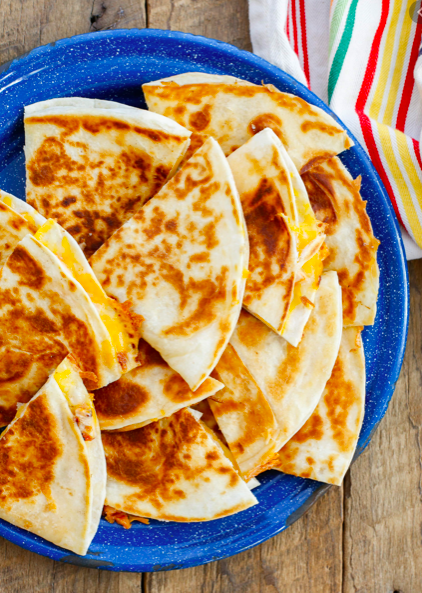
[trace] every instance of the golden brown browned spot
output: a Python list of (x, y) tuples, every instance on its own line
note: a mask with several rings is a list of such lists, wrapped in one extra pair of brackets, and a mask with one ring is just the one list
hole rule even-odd
[(308, 420), (304, 425), (294, 436), (291, 440), (292, 443), (298, 443), (302, 444), (311, 439), (317, 440), (321, 440), (324, 436), (323, 427), (323, 420), (316, 410)]
[(159, 510), (165, 508), (166, 503), (173, 501), (179, 496), (176, 494), (178, 477), (194, 484), (199, 482), (211, 472), (216, 470), (218, 459), (186, 459), (185, 455), (193, 446), (204, 444), (207, 438), (198, 422), (184, 409), (171, 416), (139, 429), (122, 433), (103, 433), (103, 441), (107, 463), (108, 477), (136, 488), (136, 493), (130, 496), (128, 502), (130, 507), (130, 500), (146, 500)]
[[(323, 179), (322, 181), (321, 176), (316, 176), (315, 172), (311, 169), (310, 171), (302, 175), (302, 180), (303, 180), (308, 193), (311, 205), (317, 219), (327, 225), (325, 228), (325, 233), (329, 235), (335, 232), (336, 228), (337, 217), (335, 209), (334, 192), (328, 178)], [(325, 187), (323, 190), (320, 183), (324, 183)]]
[(191, 278), (187, 281), (185, 281), (181, 272), (168, 265), (163, 265), (164, 270), (163, 277), (167, 282), (170, 282), (179, 293), (180, 299), (180, 307), (182, 311), (187, 305), (192, 294), (195, 294), (196, 300), (195, 310), (180, 322), (162, 331), (166, 335), (176, 335), (180, 336), (189, 334), (194, 331), (211, 323), (216, 319), (218, 309), (221, 303), (225, 301), (227, 290), (227, 280), (229, 271), (227, 266), (223, 266), (220, 273), (216, 276), (215, 281), (210, 279), (196, 280)]
[[(190, 144), (186, 153), (182, 161), (182, 165), (193, 156), (193, 155), (205, 142), (210, 136), (208, 135), (195, 132), (192, 132), (192, 135), (190, 137)], [(177, 112), (177, 107), (176, 110)]]
[[(99, 365), (98, 354), (98, 347), (96, 338), (91, 332), (90, 328), (68, 310), (60, 315), (62, 326), (62, 330), (66, 340), (69, 345), (69, 350), (76, 359), (81, 370), (92, 374), (98, 376), (98, 369)], [(87, 379), (84, 382), (87, 389), (91, 390), (97, 388), (97, 382)]]
[(335, 154), (334, 152), (330, 152), (326, 151), (327, 152), (320, 153), (316, 156), (311, 156), (308, 160), (306, 164), (302, 166), (303, 167), (299, 170), (301, 175), (305, 173), (320, 163), (332, 158)]
[(8, 266), (13, 273), (19, 276), (18, 285), (25, 286), (38, 290), (42, 288), (46, 281), (46, 277), (42, 267), (22, 245), (17, 245), (17, 246), (8, 259)]
[[(247, 306), (254, 299), (260, 298), (263, 294), (264, 289), (278, 282), (292, 246), (290, 234), (285, 221), (279, 214), (284, 212), (283, 205), (278, 192), (270, 180), (263, 178), (255, 191), (243, 194), (241, 198), (249, 237), (250, 249), (249, 270), (251, 274), (247, 280), (244, 302)], [(289, 306), (290, 291), (286, 291), (285, 309)]]
[(174, 373), (172, 376), (168, 378), (163, 387), (163, 392), (170, 400), (174, 402), (181, 403), (189, 399), (193, 395), (187, 383), (183, 379), (182, 377)]
[(29, 404), (25, 412), (0, 440), (0, 505), (5, 506), (18, 500), (27, 499), (42, 493), (48, 498), (51, 493), (50, 489), (54, 476), (54, 469), (55, 463), (62, 451), (62, 445), (58, 437), (58, 426), (54, 414), (49, 410), (47, 396), (42, 394)]
[(317, 130), (319, 132), (332, 136), (336, 135), (344, 132), (337, 127), (333, 126), (321, 121), (315, 120), (308, 120), (301, 123), (301, 130), (306, 133), (313, 130)]
[(94, 396), (95, 406), (97, 412), (100, 418), (106, 418), (123, 416), (138, 412), (150, 401), (151, 396), (146, 389), (132, 381), (126, 376), (102, 388), (95, 390)]
[(282, 142), (287, 149), (288, 147), (288, 143), (282, 129), (283, 128), (283, 124), (280, 118), (274, 114), (270, 113), (266, 113), (255, 117), (248, 125), (248, 131), (251, 135), (255, 135), (266, 128), (270, 128), (278, 137)]
[(189, 126), (198, 132), (203, 132), (208, 126), (211, 120), (211, 114), (210, 105), (206, 104), (202, 110), (192, 113), (189, 118)]
[(244, 310), (242, 310), (240, 316), (237, 328), (237, 336), (240, 342), (249, 348), (259, 347), (268, 336), (268, 332), (270, 331), (265, 324), (260, 321)]
[(352, 382), (346, 379), (345, 374), (345, 370), (340, 356), (336, 362), (331, 377), (326, 386), (326, 391), (323, 399), (327, 409), (327, 417), (330, 423), (333, 438), (337, 443), (340, 450), (345, 452), (351, 449), (354, 443), (355, 435), (347, 426), (347, 420), (351, 406), (358, 400), (358, 394)]

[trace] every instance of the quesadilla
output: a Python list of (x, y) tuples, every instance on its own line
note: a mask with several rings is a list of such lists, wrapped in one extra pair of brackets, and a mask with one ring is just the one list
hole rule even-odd
[(231, 340), (232, 345), (244, 364), (256, 381), (272, 408), (278, 423), (280, 434), (279, 444), (280, 448), (300, 429), (315, 409), (330, 376), (339, 351), (342, 329), (341, 289), (335, 272), (327, 272), (322, 275), (320, 284), (309, 320), (305, 328), (304, 335), (298, 347), (294, 347), (253, 316), (243, 310)]
[[(2, 434), (0, 440), (0, 517), (19, 527), (26, 529), (62, 547), (81, 555), (86, 554), (90, 543), (97, 530), (105, 497), (106, 469), (100, 433), (90, 398), (72, 365), (66, 363), (60, 371), (68, 375), (58, 380), (66, 384), (64, 393), (53, 375), (29, 402), (20, 407), (15, 419)], [(91, 409), (94, 432), (89, 440), (84, 440), (75, 413), (84, 408)]]
[(15, 416), (17, 402), (27, 402), (45, 382), (50, 374), (69, 353), (73, 356), (89, 389), (101, 387), (119, 378), (123, 371), (115, 354), (110, 336), (97, 310), (85, 290), (53, 252), (31, 235), (27, 235), (18, 244), (3, 266), (0, 278), (0, 425), (7, 424)]
[(32, 234), (46, 247), (56, 255), (67, 268), (75, 280), (79, 282), (86, 291), (99, 314), (108, 331), (111, 344), (110, 356), (116, 359), (124, 372), (138, 366), (137, 357), (137, 345), (139, 338), (139, 329), (140, 322), (116, 301), (107, 297), (76, 241), (59, 225), (51, 219), (47, 221), (29, 205), (11, 195), (0, 191), (0, 217), (3, 223), (0, 235), (0, 265), (2, 265), (21, 239), (28, 234)]
[(243, 214), (237, 190), (226, 158), (215, 140), (210, 137), (176, 175), (129, 221), (106, 242), (90, 260), (93, 269), (106, 292), (121, 302), (130, 301), (132, 310), (143, 317), (142, 336), (188, 384), (192, 391), (196, 390), (209, 375), (225, 348), (232, 333), (241, 309), (248, 263), (248, 242)]
[(171, 120), (143, 110), (116, 103), (74, 97), (36, 103), (25, 108), (25, 146), (27, 181), (27, 201), (46, 217), (55, 219), (78, 241), (88, 257), (93, 253), (154, 194), (159, 190), (174, 172), (188, 147), (190, 132)]
[(107, 480), (106, 505), (132, 515), (169, 521), (187, 522), (212, 520), (230, 515), (253, 506), (257, 501), (245, 483), (239, 476), (217, 441), (199, 420), (200, 414), (186, 407), (172, 416), (132, 431), (115, 433), (103, 432), (103, 441), (107, 464)]
[(341, 485), (344, 476), (353, 458), (364, 416), (365, 396), (365, 363), (363, 347), (360, 336), (361, 328), (352, 327), (343, 329), (340, 351), (331, 375), (316, 409), (304, 425), (286, 444), (279, 453), (279, 461), (275, 468), (283, 472), (332, 484)]
[(148, 108), (152, 111), (169, 117), (192, 131), (213, 136), (220, 144), (227, 156), (246, 142), (250, 137), (266, 128), (271, 128), (284, 144), (298, 170), (303, 173), (314, 163), (331, 157), (354, 145), (343, 129), (334, 119), (319, 108), (308, 103), (299, 97), (280, 91), (272, 85), (256, 85), (235, 77), (193, 72), (178, 75), (144, 84), (143, 89)]
[[(35, 234), (39, 226), (35, 218), (27, 212), (20, 213), (13, 207), (18, 199), (0, 190), (0, 267), (1, 267), (19, 242), (22, 239), (28, 234)], [(46, 220), (41, 217), (43, 221), (41, 224)]]
[(199, 401), (213, 395), (224, 386), (213, 378), (207, 378), (196, 391), (192, 392), (185, 380), (177, 373), (171, 369), (158, 353), (145, 341), (141, 340), (139, 347), (139, 359), (143, 364), (122, 376), (119, 380), (95, 391), (95, 405), (102, 430), (114, 430), (118, 429), (131, 430), (148, 424), (160, 418), (170, 416), (182, 408), (195, 404)]
[(322, 271), (322, 248), (325, 236), (322, 231), (322, 226), (313, 214), (306, 192), (298, 172), (280, 141), (271, 129), (266, 128), (229, 156), (228, 161), (233, 173), (244, 211), (250, 244), (249, 275), (247, 279), (243, 304), (246, 309), (295, 346), (299, 343), (313, 304)]
[(272, 409), (261, 390), (231, 345), (229, 343), (213, 373), (213, 377), (224, 383), (224, 388), (215, 396), (209, 397), (208, 402), (219, 427), (223, 434), (243, 477), (247, 481), (273, 465), (279, 448), (278, 443), (279, 430), (276, 418)]
[(342, 289), (343, 309), (343, 322), (345, 326), (373, 325), (375, 319), (377, 298), (379, 285), (379, 269), (377, 263), (376, 254), (379, 242), (374, 236), (370, 220), (366, 212), (366, 204), (360, 194), (360, 176), (355, 181), (338, 158), (332, 158), (310, 169), (303, 177), (316, 217), (325, 224), (326, 244), (329, 250), (329, 255), (324, 262), (324, 269), (337, 271)]

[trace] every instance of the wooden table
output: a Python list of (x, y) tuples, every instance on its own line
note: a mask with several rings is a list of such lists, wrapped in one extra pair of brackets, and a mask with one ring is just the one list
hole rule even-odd
[[(192, 593), (422, 593), (422, 471), (421, 448), (422, 435), (421, 316), (422, 261), (410, 263), (411, 295), (410, 331), (404, 366), (388, 411), (370, 446), (355, 463), (342, 488), (333, 487), (310, 511), (285, 532), (254, 549), (231, 558), (193, 569), (153, 574), (115, 573), (75, 567), (38, 556), (0, 539), (0, 593)], [(0, 0), (0, 64), (40, 45), (85, 32), (117, 28), (148, 27), (178, 30), (200, 34), (232, 43), (243, 49), (251, 49), (248, 27), (247, 0)]]

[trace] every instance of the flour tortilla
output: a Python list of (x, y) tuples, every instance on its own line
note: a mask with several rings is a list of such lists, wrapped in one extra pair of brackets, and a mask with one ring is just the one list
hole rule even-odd
[(279, 449), (278, 440), (279, 433), (277, 421), (271, 407), (260, 388), (230, 344), (229, 343), (212, 375), (224, 384), (224, 388), (215, 395), (207, 400), (214, 416), (234, 457), (243, 477), (247, 481), (274, 464), (274, 460)]
[(98, 526), (105, 495), (106, 472), (100, 434), (90, 443), (85, 442), (77, 425), (67, 399), (52, 376), (30, 402), (21, 407), (16, 417), (0, 438), (1, 477), (0, 482), (0, 517), (21, 528), (25, 529), (77, 554), (85, 555)]
[(227, 156), (242, 145), (252, 136), (265, 128), (272, 128), (282, 141), (299, 171), (304, 171), (317, 161), (327, 159), (354, 145), (343, 129), (334, 119), (319, 108), (311, 105), (299, 97), (278, 91), (273, 85), (255, 85), (235, 77), (191, 72), (143, 84), (143, 89), (148, 108), (153, 111), (171, 118), (192, 131), (213, 136), (220, 144)]
[(157, 352), (142, 339), (139, 348), (139, 357), (141, 365), (124, 375), (117, 381), (95, 391), (95, 404), (102, 430), (111, 430), (122, 429), (131, 430), (161, 418), (170, 416), (182, 408), (195, 404), (221, 390), (224, 386), (214, 378), (207, 378), (195, 392), (191, 391), (188, 385), (179, 374), (172, 370)]
[(341, 291), (336, 272), (326, 272), (322, 277), (315, 301), (315, 305), (305, 329), (303, 338), (296, 349), (257, 319), (243, 310), (231, 340), (231, 344), (259, 386), (272, 407), (279, 426), (281, 447), (300, 429), (315, 409), (330, 376), (339, 351), (342, 328)]
[(283, 472), (332, 484), (341, 485), (344, 476), (353, 458), (364, 416), (365, 398), (365, 361), (362, 341), (360, 337), (361, 328), (352, 327), (343, 329), (340, 351), (331, 375), (316, 409), (304, 425), (286, 444), (279, 453), (279, 463), (274, 467)]
[(133, 431), (115, 433), (103, 432), (103, 440), (107, 464), (107, 483), (106, 504), (129, 514), (162, 520), (185, 522), (207, 521), (228, 516), (253, 506), (257, 501), (244, 481), (240, 478), (218, 443), (204, 427), (198, 418), (200, 414), (186, 407), (172, 416)]
[(324, 269), (337, 271), (342, 289), (343, 309), (343, 322), (345, 326), (371, 325), (375, 322), (376, 307), (379, 285), (379, 271), (376, 255), (379, 242), (374, 236), (370, 220), (366, 212), (366, 204), (360, 194), (360, 176), (355, 181), (338, 158), (333, 158), (315, 166), (303, 176), (312, 206), (318, 219), (325, 223), (326, 243), (329, 250), (329, 255), (324, 262)]
[(236, 324), (242, 304), (248, 260), (248, 240), (240, 201), (227, 160), (215, 140), (210, 138), (156, 196), (152, 199), (105, 244), (91, 259), (91, 265), (106, 292), (121, 302), (130, 301), (133, 311), (145, 318), (141, 329), (143, 337), (188, 384), (192, 391), (196, 390), (209, 375), (225, 348)]
[(190, 132), (169, 119), (143, 110), (101, 101), (75, 98), (49, 100), (25, 108), (25, 146), (27, 181), (27, 201), (46, 217), (55, 219), (72, 235), (83, 248), (88, 257), (93, 253), (154, 194), (159, 190), (174, 172), (188, 147)]
[(283, 157), (283, 148), (280, 141), (271, 129), (267, 128), (251, 138), (248, 142), (231, 154), (228, 159), (239, 193), (245, 217), (250, 246), (249, 273), (246, 283), (243, 305), (249, 312), (256, 316), (278, 333), (282, 332), (292, 299), (298, 261), (296, 234), (291, 229), (289, 221), (297, 222), (297, 211), (290, 174), (285, 165)]
[(16, 247), (3, 266), (0, 281), (0, 424), (5, 425), (14, 418), (17, 403), (27, 402), (40, 388), (68, 353), (72, 354), (83, 375), (89, 389), (100, 387), (120, 377), (122, 370), (113, 354), (109, 334), (89, 296), (82, 287), (72, 276), (65, 265), (48, 249), (28, 234)]

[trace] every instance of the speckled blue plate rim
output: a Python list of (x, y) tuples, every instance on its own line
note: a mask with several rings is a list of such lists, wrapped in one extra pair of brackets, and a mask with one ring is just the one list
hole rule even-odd
[[(248, 78), (248, 68), (255, 74), (249, 77), (253, 82), (260, 82), (255, 71), (259, 71), (265, 82), (272, 82), (320, 107), (335, 117), (355, 141), (355, 146), (340, 157), (353, 175), (362, 174), (362, 193), (368, 201), (368, 211), (378, 237), (387, 237), (389, 241), (382, 241), (380, 249), (381, 286), (380, 301), (389, 314), (377, 319), (377, 335), (373, 327), (364, 330), (365, 349), (368, 357), (369, 383), (373, 388), (367, 401), (369, 408), (359, 440), (356, 458), (369, 443), (372, 435), (386, 411), (400, 372), (407, 338), (409, 295), (407, 268), (401, 236), (395, 215), (387, 194), (377, 173), (365, 152), (350, 132), (319, 98), (290, 76), (255, 55), (222, 42), (190, 34), (152, 29), (131, 29), (100, 32), (81, 35), (40, 47), (0, 67), (0, 109), (11, 105), (7, 103), (7, 90), (31, 78), (35, 79), (49, 66), (37, 67), (65, 51), (70, 55), (68, 67), (72, 67), (71, 52), (84, 44), (121, 43), (122, 49), (126, 43), (172, 44), (178, 43), (180, 53), (196, 52), (206, 62), (206, 54), (213, 53), (233, 59), (233, 68), (247, 68), (242, 77)], [(132, 544), (117, 553), (109, 536), (120, 538), (122, 531), (120, 527), (105, 525), (103, 520), (87, 556), (80, 557), (65, 551), (36, 536), (0, 520), (0, 535), (21, 546), (48, 557), (78, 565), (116, 571), (146, 571), (169, 570), (194, 566), (231, 556), (255, 546), (283, 530), (304, 513), (329, 487), (310, 480), (305, 480), (268, 471), (262, 478), (262, 485), (256, 491), (261, 504), (238, 515), (206, 524), (164, 524), (174, 539), (173, 549), (180, 553), (160, 554), (160, 546), (147, 548), (142, 545), (151, 530), (157, 528), (158, 522), (153, 521), (151, 526), (135, 525), (127, 534)], [(0, 118), (0, 137), (3, 141), (2, 154), (8, 154), (4, 144), (8, 136), (13, 137), (15, 123)], [(388, 330), (391, 344), (390, 356), (379, 358), (376, 346), (378, 340), (386, 339)], [(206, 68), (193, 62), (194, 69), (206, 71), (219, 71), (218, 64)], [(277, 499), (277, 488), (287, 493), (280, 503)], [(226, 524), (230, 527), (228, 538), (220, 537)], [(207, 532), (207, 545), (199, 541), (202, 531)], [(382, 386), (376, 381), (377, 373), (385, 380)], [(231, 65), (220, 73), (232, 73)], [(178, 538), (181, 532), (188, 533), (187, 537)], [(259, 515), (259, 509), (265, 506), (264, 514)], [(24, 105), (14, 105), (22, 110)]]

